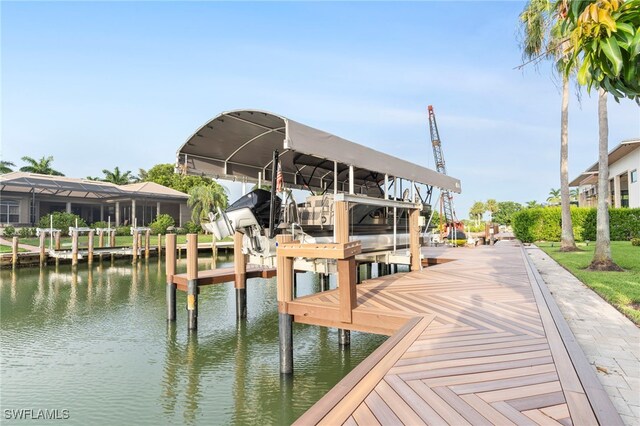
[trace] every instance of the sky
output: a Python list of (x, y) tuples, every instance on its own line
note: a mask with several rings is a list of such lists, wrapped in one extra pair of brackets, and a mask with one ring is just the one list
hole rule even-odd
[[(518, 17), (524, 2), (261, 2), (0, 2), (1, 158), (22, 166), (21, 156), (54, 156), (53, 167), (71, 177), (102, 176), (102, 169), (139, 170), (160, 163), (174, 163), (176, 151), (196, 129), (221, 112), (236, 109), (263, 109), (427, 167), (435, 169), (428, 127), (427, 105), (434, 106), (448, 174), (461, 180), (463, 193), (453, 199), (458, 218), (466, 218), (474, 201), (545, 201), (551, 188), (559, 188), (560, 86), (549, 62), (515, 70), (522, 61), (519, 45)], [(597, 93), (578, 92), (573, 85), (569, 116), (569, 169), (571, 180), (598, 160)], [(609, 144), (611, 149), (623, 140), (640, 137), (640, 108), (628, 99), (619, 104), (609, 98)], [(240, 195), (239, 185), (222, 182), (231, 192), (231, 200)]]

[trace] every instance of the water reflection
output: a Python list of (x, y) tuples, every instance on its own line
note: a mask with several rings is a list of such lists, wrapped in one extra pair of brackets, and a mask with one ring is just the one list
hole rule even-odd
[[(383, 341), (384, 337), (353, 333), (351, 350), (340, 352), (335, 330), (295, 324), (294, 329), (295, 372), (294, 377), (280, 376), (278, 369), (277, 313), (275, 280), (251, 280), (247, 286), (248, 318), (238, 322), (235, 317), (235, 292), (232, 284), (205, 287), (200, 294), (198, 333), (188, 333), (186, 327), (185, 294), (178, 292), (178, 321), (170, 324), (166, 320), (164, 262), (143, 259), (134, 266), (129, 261), (113, 261), (106, 256), (103, 262), (96, 261), (92, 266), (82, 264), (74, 270), (67, 263), (43, 268), (0, 271), (0, 371), (2, 381), (1, 406), (9, 408), (31, 406), (35, 403), (60, 406), (69, 409), (79, 423), (109, 422), (147, 424), (169, 423), (264, 424), (284, 424), (292, 422)], [(298, 294), (307, 294), (319, 290), (319, 280), (309, 273), (298, 276)], [(230, 267), (233, 258), (220, 252), (217, 267)], [(200, 268), (211, 267), (211, 255), (201, 258)], [(178, 273), (185, 272), (186, 261), (178, 262)]]

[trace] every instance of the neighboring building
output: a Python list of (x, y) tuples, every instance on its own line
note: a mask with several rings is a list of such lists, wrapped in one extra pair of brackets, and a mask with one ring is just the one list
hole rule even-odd
[[(622, 142), (608, 153), (609, 171), (609, 201), (610, 205), (617, 208), (621, 207), (640, 208), (640, 185), (638, 173), (640, 169), (640, 139), (630, 139)], [(579, 187), (579, 196), (578, 203), (580, 207), (595, 207), (597, 202), (598, 162), (586, 170), (579, 176), (569, 183), (569, 187)]]
[(56, 211), (65, 211), (79, 215), (89, 224), (99, 221), (109, 221), (116, 226), (136, 224), (142, 226), (149, 224), (160, 214), (170, 214), (178, 227), (189, 221), (191, 212), (187, 205), (188, 195), (170, 188), (151, 182), (146, 182), (124, 185), (116, 185), (111, 183), (91, 180), (29, 173), (23, 172), (12, 172), (0, 176), (0, 225), (25, 226), (35, 226), (41, 217)]

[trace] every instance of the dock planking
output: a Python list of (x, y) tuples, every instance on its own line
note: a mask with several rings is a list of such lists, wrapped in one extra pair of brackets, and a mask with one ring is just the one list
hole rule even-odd
[(431, 259), (444, 258), (447, 262), (429, 261), (430, 267), (423, 270), (370, 279), (357, 286), (358, 305), (353, 311), (352, 324), (341, 323), (339, 317), (339, 293), (334, 290), (295, 299), (287, 303), (287, 311), (299, 322), (387, 334), (392, 336), (296, 421), (297, 425), (322, 424), (368, 425), (373, 424), (562, 424), (623, 424), (610, 400), (599, 397), (598, 382), (593, 372), (584, 366), (584, 355), (571, 344), (572, 338), (545, 292), (546, 288), (529, 263), (521, 247), (515, 243), (503, 243), (495, 246), (470, 249), (426, 249), (425, 256)]

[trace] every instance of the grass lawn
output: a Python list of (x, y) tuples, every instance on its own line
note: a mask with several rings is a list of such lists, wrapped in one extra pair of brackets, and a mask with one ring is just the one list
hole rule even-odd
[[(0, 253), (12, 253), (12, 247), (7, 245), (0, 245)], [(21, 252), (25, 252), (26, 250), (19, 248), (18, 247), (18, 251)]]
[(540, 248), (574, 275), (629, 318), (636, 324), (640, 326), (640, 247), (632, 246), (630, 242), (615, 241), (611, 243), (612, 257), (615, 263), (624, 269), (624, 272), (594, 272), (586, 270), (592, 259), (595, 246), (595, 243), (590, 243), (588, 247), (583, 243), (577, 245), (583, 251), (564, 253), (559, 251), (559, 243), (555, 243), (553, 248), (551, 243), (536, 243)]

